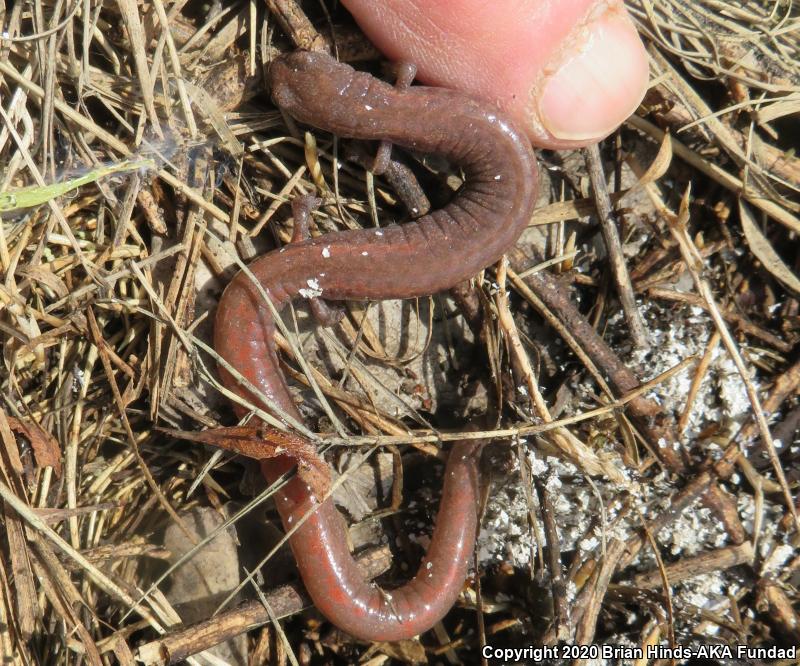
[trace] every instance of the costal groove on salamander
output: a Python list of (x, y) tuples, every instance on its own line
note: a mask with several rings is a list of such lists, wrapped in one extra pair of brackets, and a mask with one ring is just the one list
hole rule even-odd
[[(454, 91), (421, 87), (399, 90), (319, 53), (298, 52), (276, 59), (269, 70), (272, 95), (278, 105), (297, 120), (348, 138), (388, 141), (422, 153), (439, 153), (465, 169), (466, 185), (447, 206), (406, 225), (384, 227), (380, 236), (372, 229), (337, 232), (293, 244), (259, 258), (249, 268), (278, 310), (314, 282), (327, 300), (377, 300), (428, 295), (453, 286), (498, 260), (514, 243), (531, 218), (536, 193), (536, 163), (526, 136), (484, 104)], [(412, 637), (430, 628), (453, 606), (465, 579), (477, 529), (478, 475), (475, 442), (459, 442), (453, 446), (446, 466), (441, 504), (431, 544), (415, 578), (399, 589), (386, 593), (362, 577), (347, 546), (346, 527), (332, 500), (318, 504), (303, 481), (295, 476), (277, 495), (277, 506), (287, 530), (311, 509), (316, 509), (290, 540), (303, 581), (316, 607), (338, 627), (365, 640), (389, 641)], [(249, 277), (241, 272), (227, 288), (220, 302), (215, 324), (215, 347), (223, 358), (290, 416), (302, 421), (280, 370), (273, 339), (275, 322)], [(272, 481), (293, 468), (291, 458), (279, 457), (261, 463), (266, 478)], [(224, 383), (239, 395), (258, 401), (222, 369)]]

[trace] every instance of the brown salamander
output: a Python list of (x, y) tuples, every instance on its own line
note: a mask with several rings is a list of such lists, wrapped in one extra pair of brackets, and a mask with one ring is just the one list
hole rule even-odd
[[(382, 228), (341, 231), (294, 243), (258, 258), (249, 268), (278, 310), (293, 299), (311, 295), (334, 300), (378, 300), (426, 296), (453, 286), (500, 259), (530, 222), (537, 192), (537, 170), (534, 153), (525, 134), (488, 104), (452, 90), (417, 86), (400, 90), (320, 53), (296, 52), (275, 59), (268, 72), (275, 104), (299, 121), (347, 138), (383, 140), (423, 153), (439, 153), (462, 167), (467, 182), (448, 205), (410, 223)], [(443, 493), (432, 542), (416, 576), (404, 586), (386, 593), (362, 576), (348, 548), (345, 523), (330, 498), (320, 504), (303, 481), (295, 475), (277, 494), (277, 506), (287, 530), (309, 511), (313, 513), (289, 540), (303, 581), (317, 608), (336, 626), (364, 640), (389, 641), (411, 637), (429, 629), (452, 607), (463, 585), (474, 544), (477, 525), (478, 471), (475, 443), (459, 442), (451, 450), (445, 472)], [(228, 286), (220, 302), (215, 324), (215, 347), (223, 358), (290, 416), (302, 421), (279, 366), (273, 337), (275, 324), (272, 315), (247, 275), (240, 273)], [(272, 482), (293, 468), (293, 459), (283, 456), (261, 462), (264, 475)], [(258, 400), (223, 370), (224, 383), (239, 395)]]

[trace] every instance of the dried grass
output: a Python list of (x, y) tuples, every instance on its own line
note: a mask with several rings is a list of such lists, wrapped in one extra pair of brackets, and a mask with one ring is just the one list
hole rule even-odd
[[(637, 308), (653, 313), (644, 329), (669, 340), (706, 311), (707, 341), (665, 365), (654, 348), (649, 366), (630, 352), (605, 283), (606, 262), (588, 249), (597, 231), (583, 163), (548, 155), (551, 199), (531, 224), (549, 233), (544, 262), (512, 252), (509, 265), (492, 270), (477, 295), (478, 308), (497, 316), (484, 327), (484, 349), (494, 381), (482, 406), (503, 403), (504, 419), (497, 427), (467, 435), (512, 441), (518, 449), (504, 463), (523, 468), (504, 483), (525, 497), (519, 520), (527, 565), (503, 568), (464, 595), (484, 613), (483, 637), (496, 644), (551, 640), (647, 643), (697, 640), (768, 645), (799, 643), (795, 433), (800, 422), (797, 301), (800, 165), (790, 142), (800, 104), (800, 17), (791, 3), (629, 0), (629, 7), (650, 47), (653, 86), (638, 114), (602, 147), (614, 178), (610, 198), (620, 230), (628, 270)], [(0, 651), (9, 663), (164, 662), (159, 635), (181, 639), (180, 617), (143, 563), (165, 558), (157, 540), (166, 523), (181, 525), (199, 554), (214, 535), (198, 540), (182, 518), (196, 504), (219, 507), (238, 490), (238, 463), (168, 436), (158, 426), (198, 430), (231, 423), (213, 365), (219, 360), (205, 342), (209, 304), (237, 270), (262, 249), (264, 233), (288, 242), (288, 200), (323, 187), (338, 197), (316, 217), (322, 230), (399, 216), (393, 189), (349, 162), (337, 170), (339, 144), (289, 131), (251, 78), (273, 54), (273, 29), (304, 45), (328, 44), (332, 24), (342, 58), (369, 59), (375, 53), (353, 28), (308, 2), (311, 20), (292, 2), (227, 6), (207, 21), (185, 19), (193, 4), (36, 0), (0, 8), (0, 193), (82, 177), (87, 181), (62, 193), (44, 189), (42, 203), (20, 210), (0, 207), (0, 329), (2, 347), (0, 425)], [(361, 306), (355, 306), (326, 344), (345, 369), (341, 377), (308, 362), (293, 324), (283, 328), (280, 343), (293, 379), (312, 388), (320, 419), (298, 429), (320, 444), (357, 448), (365, 457), (377, 446), (408, 444), (432, 454), (441, 442), (465, 436), (429, 426), (425, 386), (386, 385), (377, 367), (402, 368), (430, 348), (432, 327), (414, 353), (392, 359), (383, 336)], [(553, 479), (565, 483), (587, 477), (595, 506), (585, 519), (583, 541), (599, 534), (603, 546), (587, 552), (564, 539), (558, 557), (542, 558), (539, 507), (559, 510)], [(252, 646), (251, 661), (294, 659), (304, 637), (324, 652), (360, 649), (342, 635), (321, 635), (313, 622), (293, 624), (276, 643), (266, 625)], [(704, 510), (723, 528), (721, 544), (697, 543), (697, 553), (666, 551), (665, 533)], [(712, 408), (714, 386), (707, 381), (724, 359), (732, 360), (748, 405), (741, 419)], [(477, 639), (455, 623), (425, 639), (428, 657), (446, 653), (477, 662)], [(550, 587), (556, 620), (546, 630), (514, 579), (526, 571)], [(595, 304), (580, 320), (546, 286), (553, 274)], [(727, 586), (702, 608), (681, 596), (680, 584), (706, 576)], [(157, 169), (108, 175), (103, 168), (130, 160), (156, 160)], [(565, 347), (556, 353), (532, 340), (542, 330)], [(396, 646), (382, 653), (411, 660), (417, 648)], [(593, 327), (616, 341), (611, 350), (596, 346)], [(234, 523), (269, 497), (267, 491), (230, 519)], [(566, 528), (547, 514), (546, 539)], [(683, 394), (665, 396), (678, 377), (688, 377)], [(221, 615), (221, 636), (242, 626)], [(201, 279), (214, 280), (210, 298), (197, 288)], [(623, 192), (622, 169), (638, 181)], [(459, 358), (461, 374), (482, 375)], [(675, 287), (688, 274), (693, 285)]]

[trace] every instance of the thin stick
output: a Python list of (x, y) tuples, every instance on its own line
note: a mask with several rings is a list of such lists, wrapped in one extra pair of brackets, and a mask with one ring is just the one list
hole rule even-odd
[(626, 320), (630, 329), (631, 340), (636, 347), (642, 349), (650, 347), (644, 323), (636, 306), (634, 293), (626, 265), (607, 187), (598, 145), (594, 144), (584, 150), (586, 163), (593, 189), (597, 210), (614, 280)]
[[(136, 655), (146, 666), (169, 666), (251, 630), (265, 625), (276, 619), (281, 619), (298, 613), (311, 605), (305, 591), (295, 585), (284, 585), (265, 593), (264, 598), (272, 612), (272, 617), (260, 600), (250, 600), (229, 611), (159, 638), (138, 648)], [(388, 570), (391, 565), (392, 554), (387, 545), (358, 556), (357, 561), (366, 578), (372, 579)]]

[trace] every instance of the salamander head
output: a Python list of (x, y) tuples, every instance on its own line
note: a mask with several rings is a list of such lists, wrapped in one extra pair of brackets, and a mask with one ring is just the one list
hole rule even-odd
[(314, 114), (316, 106), (327, 103), (337, 84), (352, 75), (352, 69), (348, 66), (340, 63), (327, 54), (318, 52), (296, 51), (279, 56), (271, 63), (268, 76), (273, 100), (281, 108), (297, 119), (302, 121)]

